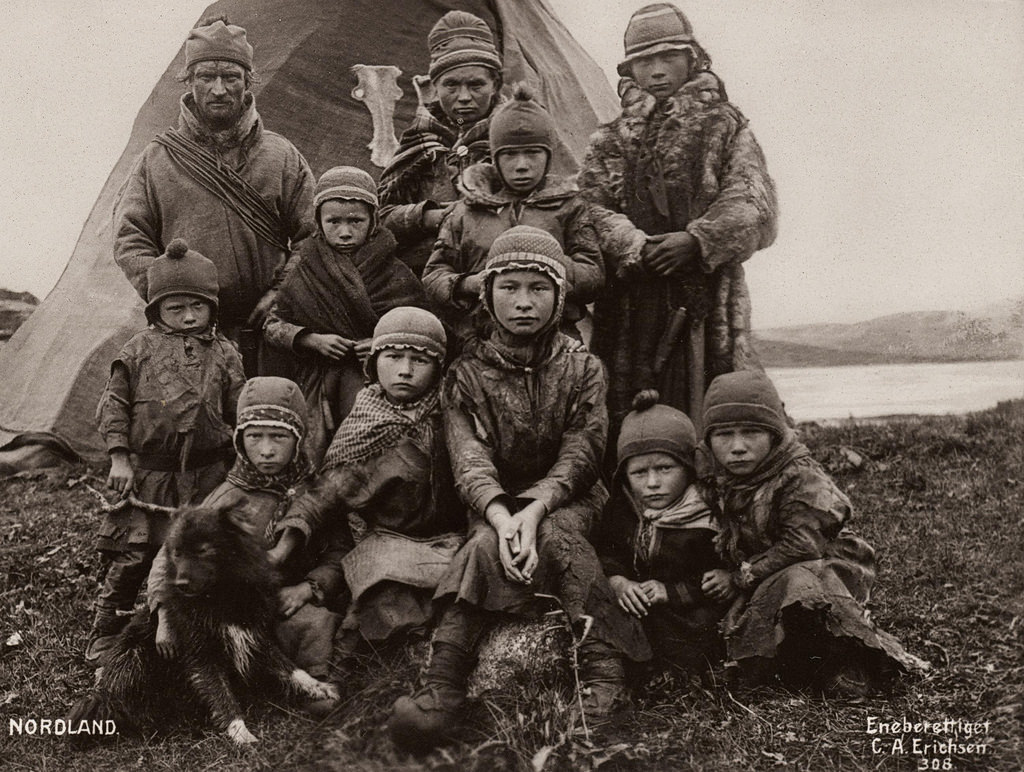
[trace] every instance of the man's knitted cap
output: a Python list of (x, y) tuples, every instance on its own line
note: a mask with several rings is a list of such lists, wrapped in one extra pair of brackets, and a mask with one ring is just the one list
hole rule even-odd
[(431, 80), (436, 80), (445, 72), (456, 67), (472, 65), (483, 66), (500, 73), (502, 68), (502, 61), (495, 45), (493, 33), (483, 20), (469, 12), (452, 10), (445, 14), (434, 26), (428, 35), (428, 46), (430, 54), (430, 64), (428, 73)]
[(515, 87), (512, 99), (506, 102), (493, 113), (489, 126), (489, 141), (492, 157), (496, 157), (503, 150), (522, 147), (537, 147), (545, 149), (551, 156), (555, 129), (554, 122), (549, 112), (535, 100), (532, 89), (523, 82)]
[(377, 379), (376, 366), (377, 356), (382, 350), (392, 348), (411, 348), (424, 353), (436, 359), (439, 363), (443, 362), (446, 354), (447, 338), (443, 325), (435, 315), (421, 308), (409, 306), (402, 306), (391, 309), (380, 318), (374, 329), (370, 355), (366, 364), (366, 375), (375, 383)]
[(378, 205), (377, 188), (375, 181), (370, 174), (359, 168), (350, 166), (338, 166), (330, 169), (320, 176), (314, 188), (314, 209), (318, 210), (323, 203), (329, 200), (351, 200), (358, 201), (368, 204), (372, 210), (376, 210)]
[(688, 50), (695, 42), (692, 27), (684, 14), (671, 3), (655, 3), (641, 8), (632, 15), (625, 31), (624, 38), (625, 58), (618, 66), (618, 73), (625, 78), (630, 75), (630, 63), (638, 58), (667, 51)]
[(705, 395), (703, 416), (704, 438), (708, 438), (713, 430), (740, 425), (753, 425), (771, 432), (778, 438), (784, 438), (789, 430), (782, 401), (768, 376), (761, 371), (739, 371), (718, 376), (712, 381)]
[(171, 295), (181, 294), (199, 297), (210, 303), (215, 314), (218, 308), (218, 296), (219, 288), (217, 267), (213, 262), (198, 252), (190, 249), (185, 241), (179, 238), (171, 241), (164, 254), (154, 259), (147, 271), (147, 296), (146, 317), (152, 323), (158, 318), (158, 307), (161, 300)]
[(654, 390), (644, 390), (636, 395), (632, 405), (633, 409), (623, 420), (617, 442), (617, 460), (616, 477), (620, 474), (630, 458), (643, 454), (659, 452), (668, 454), (690, 469), (694, 469), (694, 455), (697, 444), (696, 432), (691, 421), (684, 413), (673, 407), (658, 403), (659, 393)]
[(244, 455), (243, 434), (246, 427), (256, 426), (281, 428), (291, 432), (300, 443), (305, 435), (307, 407), (300, 388), (292, 381), (284, 378), (272, 376), (250, 378), (244, 385), (237, 403), (237, 422), (234, 437), (234, 445), (237, 453)]
[(251, 72), (253, 68), (253, 47), (248, 43), (245, 29), (235, 25), (227, 24), (220, 19), (208, 25), (197, 27), (191, 30), (185, 44), (186, 69), (199, 62), (218, 60), (236, 63)]

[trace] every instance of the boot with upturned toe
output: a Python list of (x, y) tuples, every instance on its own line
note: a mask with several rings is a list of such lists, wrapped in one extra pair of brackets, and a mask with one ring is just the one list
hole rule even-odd
[(448, 740), (461, 726), (468, 679), (475, 662), (474, 654), (449, 643), (435, 641), (432, 648), (431, 662), (423, 678), (423, 687), (412, 695), (397, 698), (389, 724), (389, 731), (394, 744), (406, 750), (416, 752), (428, 750)]

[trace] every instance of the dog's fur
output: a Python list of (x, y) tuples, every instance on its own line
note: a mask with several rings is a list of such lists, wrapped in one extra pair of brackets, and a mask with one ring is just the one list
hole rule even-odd
[(77, 702), (68, 717), (75, 727), (83, 720), (115, 719), (119, 732), (145, 732), (167, 724), (170, 717), (186, 715), (198, 705), (206, 709), (213, 724), (240, 745), (257, 741), (246, 728), (235, 692), (237, 686), (255, 687), (263, 681), (315, 699), (338, 699), (336, 688), (316, 680), (298, 668), (282, 652), (274, 636), (277, 581), (260, 542), (234, 521), (229, 510), (197, 507), (177, 511), (167, 541), (169, 599), (163, 604), (177, 656), (165, 661), (155, 648), (156, 616), (141, 610), (105, 657), (94, 691)]

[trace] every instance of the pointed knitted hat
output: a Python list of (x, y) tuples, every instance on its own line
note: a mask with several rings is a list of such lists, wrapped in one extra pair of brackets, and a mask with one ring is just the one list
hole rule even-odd
[(617, 442), (617, 460), (616, 477), (620, 474), (629, 458), (642, 454), (660, 452), (670, 455), (692, 470), (694, 466), (694, 455), (697, 444), (696, 432), (691, 421), (684, 413), (673, 407), (658, 403), (659, 393), (654, 390), (643, 390), (634, 397), (631, 411), (623, 420)]
[(492, 157), (496, 157), (503, 150), (519, 147), (539, 147), (548, 151), (550, 158), (555, 132), (555, 124), (550, 114), (535, 98), (532, 90), (526, 83), (520, 83), (514, 89), (513, 98), (502, 105), (493, 113), (489, 126), (489, 141)]

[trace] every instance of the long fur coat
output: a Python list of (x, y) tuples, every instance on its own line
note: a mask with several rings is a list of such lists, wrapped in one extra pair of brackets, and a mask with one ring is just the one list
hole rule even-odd
[[(777, 200), (762, 152), (742, 113), (726, 99), (723, 85), (713, 73), (701, 72), (660, 103), (627, 78), (620, 85), (623, 113), (593, 134), (578, 179), (581, 194), (592, 203), (609, 281), (604, 296), (596, 302), (594, 348), (609, 369), (609, 404), (613, 425), (626, 413), (634, 394), (645, 388), (660, 388), (664, 400), (689, 413), (693, 411), (686, 384), (705, 383), (719, 373), (759, 366), (749, 343), (750, 301), (741, 264), (756, 251), (773, 243), (776, 233)], [(701, 244), (700, 269), (667, 280), (644, 267), (640, 254), (649, 235), (686, 230)], [(689, 329), (699, 322), (704, 334), (703, 378), (688, 379), (680, 352), (662, 374), (654, 371), (655, 348), (667, 329), (674, 308), (686, 307)]]

